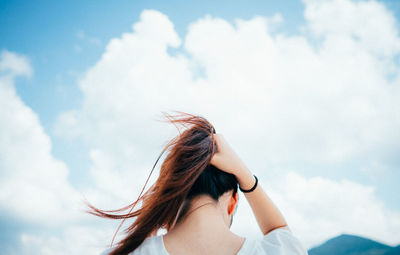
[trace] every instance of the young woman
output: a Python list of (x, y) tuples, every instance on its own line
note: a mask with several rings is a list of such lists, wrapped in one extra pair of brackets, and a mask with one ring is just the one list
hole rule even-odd
[[(105, 211), (96, 208), (88, 203), (91, 209), (89, 213), (102, 217), (114, 219), (124, 219), (136, 217), (135, 221), (126, 230), (127, 235), (115, 246), (103, 252), (104, 255), (130, 254), (137, 255), (148, 255), (152, 254), (173, 255), (201, 254), (214, 255), (231, 255), (235, 254), (244, 255), (261, 254), (276, 255), (280, 254), (291, 255), (303, 255), (308, 253), (300, 242), (291, 232), (283, 216), (264, 191), (256, 176), (250, 171), (234, 151), (221, 134), (217, 134), (213, 126), (203, 117), (180, 112), (177, 116), (167, 115), (168, 121), (174, 124), (180, 124), (187, 128), (163, 148), (169, 152), (161, 166), (160, 174), (154, 185), (142, 195), (144, 188), (135, 202), (119, 210)], [(234, 213), (237, 209), (238, 197), (238, 187), (244, 194), (251, 207), (259, 227), (263, 233), (263, 237), (259, 239), (253, 239), (241, 237), (230, 231)], [(157, 235), (157, 231), (162, 228), (167, 229), (166, 234)], [(133, 207), (140, 201), (142, 207), (132, 212)], [(129, 209), (129, 213), (119, 213)]]

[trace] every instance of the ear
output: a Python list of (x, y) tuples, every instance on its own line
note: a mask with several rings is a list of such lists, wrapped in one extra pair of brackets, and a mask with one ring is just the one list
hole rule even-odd
[[(237, 194), (230, 196), (230, 200), (228, 206), (228, 215), (232, 215), (234, 212), (238, 202), (238, 192), (235, 193)], [(233, 194), (233, 191), (232, 192)]]

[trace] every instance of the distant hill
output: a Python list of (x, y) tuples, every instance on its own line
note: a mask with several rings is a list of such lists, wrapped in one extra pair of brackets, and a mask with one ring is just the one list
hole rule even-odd
[(400, 245), (395, 247), (389, 246), (369, 239), (353, 235), (342, 234), (327, 241), (321, 245), (313, 248), (308, 251), (309, 255), (400, 255)]
[(398, 246), (397, 246), (393, 248), (384, 254), (385, 255), (399, 255), (400, 253), (400, 245)]

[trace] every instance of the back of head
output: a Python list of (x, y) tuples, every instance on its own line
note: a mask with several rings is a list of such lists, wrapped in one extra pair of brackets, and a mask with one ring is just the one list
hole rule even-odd
[(126, 229), (127, 236), (118, 243), (117, 246), (110, 254), (126, 254), (134, 250), (148, 237), (160, 228), (171, 229), (175, 223), (184, 217), (191, 200), (199, 195), (208, 195), (216, 201), (224, 193), (231, 190), (236, 194), (238, 184), (234, 175), (221, 171), (209, 163), (212, 157), (217, 150), (217, 146), (214, 139), (215, 129), (204, 117), (178, 112), (181, 114), (175, 116), (167, 115), (168, 121), (174, 124), (179, 124), (187, 128), (168, 143), (163, 151), (170, 151), (161, 166), (160, 170), (160, 174), (154, 185), (134, 202), (126, 207), (110, 212), (120, 212), (130, 208), (132, 210), (138, 201), (142, 201), (142, 207), (135, 211), (124, 214), (112, 214), (108, 211), (100, 210), (90, 205), (88, 206), (93, 210), (88, 212), (101, 217), (116, 219), (124, 219), (133, 217), (137, 217), (133, 224)]
[(234, 194), (237, 192), (237, 180), (235, 176), (231, 174), (222, 171), (210, 164), (203, 170), (203, 171), (197, 179), (191, 188), (187, 196), (187, 199), (190, 200), (198, 195), (204, 195), (202, 194), (208, 195), (216, 201), (217, 201), (220, 196), (226, 192), (233, 190)]

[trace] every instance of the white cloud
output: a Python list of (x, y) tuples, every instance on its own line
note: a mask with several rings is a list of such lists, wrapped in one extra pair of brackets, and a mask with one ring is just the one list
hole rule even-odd
[(22, 76), (31, 77), (33, 73), (33, 71), (29, 63), (29, 60), (25, 57), (21, 55), (17, 54), (16, 54), (5, 49), (1, 51), (0, 58), (2, 60), (0, 63), (0, 75), (2, 71), (3, 72), (9, 72), (12, 76), (16, 76), (18, 75)]
[(103, 227), (103, 228), (80, 226), (66, 226), (61, 233), (45, 234), (40, 234), (22, 233), (20, 240), (23, 250), (22, 249), (23, 254), (46, 255), (51, 255), (55, 254), (60, 255), (83, 254), (99, 254), (107, 248), (109, 243), (100, 243), (99, 240), (108, 240), (112, 234), (113, 229)]
[[(310, 30), (314, 35), (324, 37), (340, 37), (354, 40), (358, 46), (373, 53), (383, 57), (393, 57), (394, 54), (398, 54), (400, 50), (400, 41), (398, 36), (397, 23), (395, 18), (383, 4), (375, 1), (361, 1), (355, 2), (344, 0), (324, 1), (310, 0), (303, 0), (306, 4), (305, 17), (308, 22)], [(335, 17), (334, 19), (327, 17)]]
[(69, 184), (68, 177), (69, 170), (63, 162), (54, 158), (51, 152), (51, 141), (49, 137), (44, 131), (36, 113), (26, 106), (16, 92), (14, 78), (18, 76), (30, 76), (33, 72), (27, 58), (14, 52), (3, 51), (0, 60), (0, 66), (4, 72), (0, 77), (0, 209), (3, 215), (11, 215), (15, 222), (20, 238), (19, 243), (2, 243), (3, 247), (7, 247), (15, 254), (83, 254), (99, 254), (106, 246), (111, 237), (114, 229), (103, 225), (101, 230), (95, 225), (91, 225), (93, 221), (92, 217), (83, 213), (82, 195)]
[(284, 178), (265, 186), (274, 202), (278, 205), (296, 234), (309, 248), (323, 241), (345, 232), (346, 233), (359, 235), (394, 245), (398, 245), (400, 236), (398, 230), (400, 227), (400, 212), (393, 211), (387, 208), (376, 196), (374, 187), (362, 185), (345, 179), (336, 181), (321, 177), (306, 178), (294, 172), (290, 172)]
[(44, 131), (36, 114), (22, 102), (16, 93), (14, 79), (18, 75), (30, 76), (33, 71), (28, 61), (25, 57), (9, 51), (3, 51), (0, 60), (0, 67), (7, 73), (0, 76), (0, 186), (0, 207), (2, 211), (13, 215), (24, 222), (45, 225), (63, 224), (76, 216), (75, 200), (79, 197), (68, 182), (68, 170), (64, 163), (53, 158), (51, 154), (51, 141)]
[[(389, 48), (391, 53), (398, 53), (398, 36), (393, 36), (387, 40), (389, 46), (370, 49), (369, 37), (380, 37), (380, 33), (396, 35), (391, 16), (380, 7), (376, 15), (380, 25), (386, 28), (358, 32), (359, 26), (346, 27), (340, 36), (334, 36), (333, 29), (316, 29), (314, 25), (330, 20), (333, 14), (315, 17), (311, 14), (315, 4), (306, 7), (310, 30), (323, 37), (319, 47), (315, 48), (305, 36), (287, 37), (280, 35), (272, 36), (269, 32), (269, 20), (259, 16), (249, 21), (237, 20), (235, 27), (224, 20), (207, 16), (192, 24), (185, 39), (184, 47), (191, 57), (178, 54), (175, 58), (167, 54), (167, 47), (179, 47), (180, 40), (173, 29), (173, 24), (162, 14), (152, 11), (143, 12), (141, 21), (134, 26), (134, 32), (125, 34), (119, 39), (111, 40), (101, 60), (89, 70), (85, 78), (79, 82), (85, 97), (83, 109), (59, 117), (78, 124), (66, 127), (76, 133), (78, 129), (98, 146), (98, 136), (110, 143), (125, 146), (132, 143), (115, 141), (113, 133), (140, 139), (138, 135), (126, 134), (130, 130), (137, 130), (138, 124), (165, 109), (179, 109), (203, 113), (233, 137), (238, 133), (246, 132), (255, 134), (250, 139), (266, 141), (260, 146), (271, 161), (284, 162), (289, 159), (301, 159), (326, 162), (341, 162), (372, 154), (371, 150), (378, 150), (376, 157), (380, 157), (389, 150), (394, 150), (399, 139), (393, 127), (400, 124), (394, 106), (399, 91), (398, 86), (391, 86), (392, 82), (386, 78), (395, 64), (385, 51)], [(195, 67), (204, 67), (206, 77), (192, 80)], [(341, 2), (323, 2), (327, 9), (340, 9)], [(367, 12), (356, 21), (362, 24), (364, 16), (372, 15), (368, 7)], [(148, 122), (141, 126), (154, 126), (154, 122)], [(242, 121), (242, 125), (233, 125), (237, 120)], [(347, 3), (356, 8), (362, 8), (352, 3)], [(359, 39), (354, 38), (354, 34), (361, 34)], [(352, 13), (343, 12), (345, 18)]]

